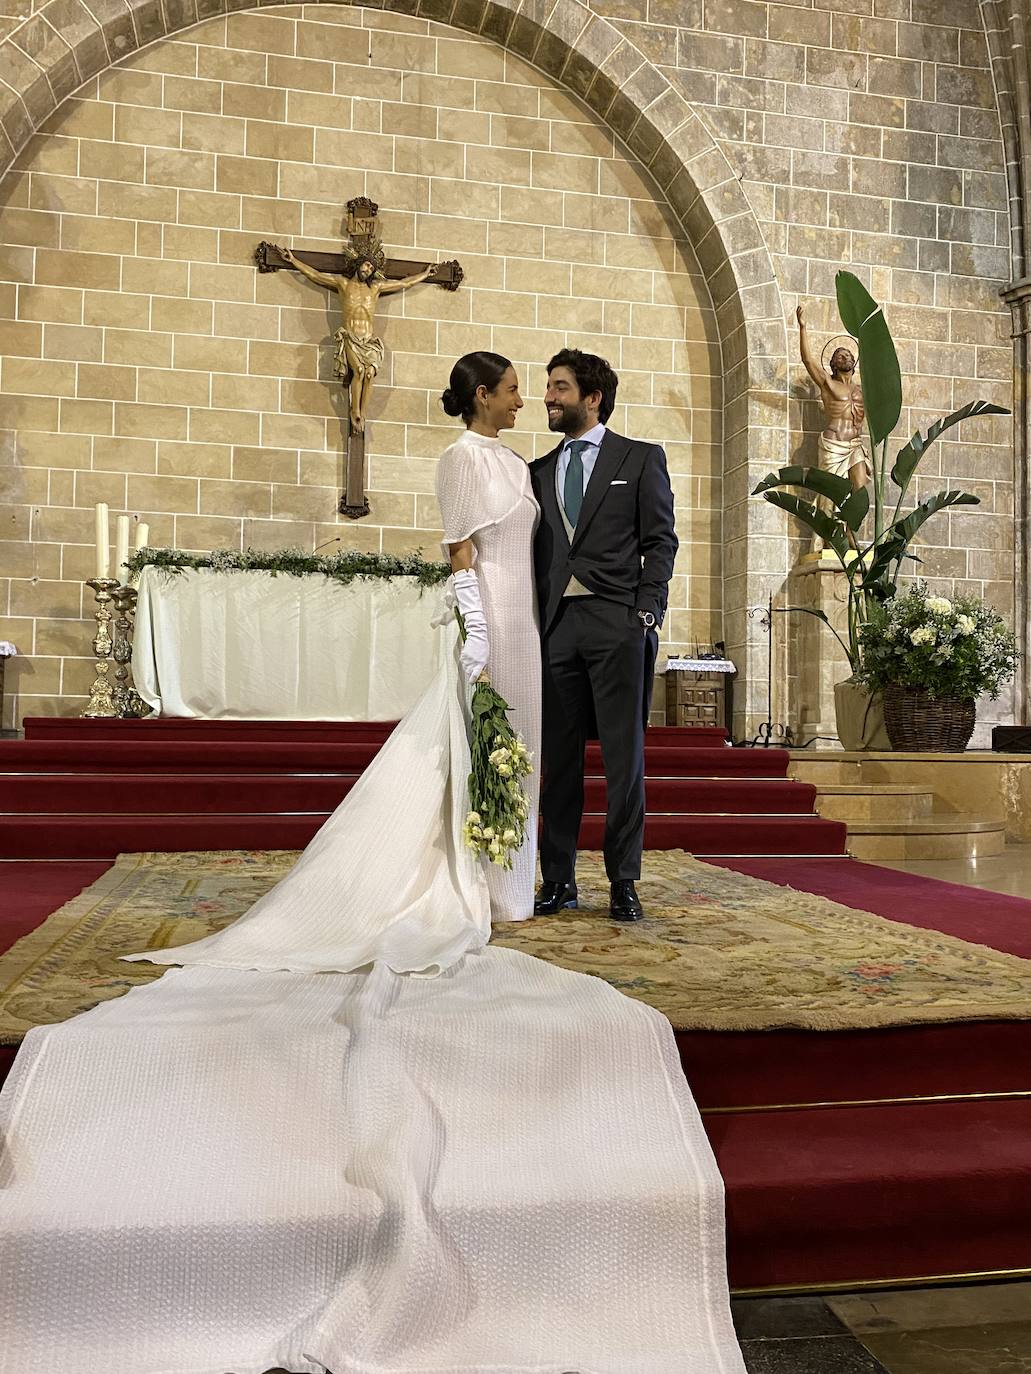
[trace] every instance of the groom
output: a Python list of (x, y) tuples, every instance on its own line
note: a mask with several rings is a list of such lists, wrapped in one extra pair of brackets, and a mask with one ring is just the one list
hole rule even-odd
[(672, 494), (662, 447), (622, 437), (604, 427), (615, 403), (618, 378), (604, 358), (565, 348), (550, 361), (545, 399), (550, 429), (565, 436), (559, 446), (530, 466), (533, 490), (542, 512), (534, 547), (543, 654), (542, 835), (540, 854), (543, 881), (535, 903), (535, 914), (551, 914), (576, 905), (575, 860), (584, 802), (585, 740), (596, 732), (601, 744), (607, 790), (604, 854), (610, 885), (610, 915), (618, 921), (636, 921), (644, 916), (634, 884), (640, 873), (644, 826), (644, 738), (658, 639), (677, 547)]

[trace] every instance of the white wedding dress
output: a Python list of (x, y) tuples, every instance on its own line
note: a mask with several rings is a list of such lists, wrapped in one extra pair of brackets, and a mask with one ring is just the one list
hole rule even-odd
[[(597, 980), (489, 946), (490, 918), (519, 919), (532, 913), (535, 853), (530, 841), (509, 873), (483, 864), (461, 846), (469, 755), (453, 616), (439, 626), (453, 643), (446, 665), (288, 876), (227, 931), (183, 947), (131, 956), (184, 966), (64, 1024), (31, 1031), (0, 1097), (0, 1374), (258, 1374), (270, 1368), (325, 1374), (744, 1374), (728, 1311), (721, 1181), (664, 1017)], [(467, 433), (442, 458), (439, 489), (447, 539), (473, 538), (491, 645), (490, 672), (532, 750), (539, 748), (539, 669), (530, 548), (535, 512), (525, 465), (500, 442)]]

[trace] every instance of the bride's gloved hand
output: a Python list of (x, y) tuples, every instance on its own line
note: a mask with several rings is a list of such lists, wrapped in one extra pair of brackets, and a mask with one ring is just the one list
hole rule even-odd
[(460, 665), (468, 681), (474, 683), (487, 666), (490, 650), (485, 616), (482, 605), (478, 579), (473, 569), (464, 569), (454, 573), (452, 579), (459, 609), (462, 615), (466, 633), (466, 639), (460, 654)]

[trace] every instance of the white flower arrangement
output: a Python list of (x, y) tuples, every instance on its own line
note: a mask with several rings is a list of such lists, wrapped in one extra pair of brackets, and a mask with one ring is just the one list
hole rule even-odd
[(935, 697), (970, 700), (986, 694), (995, 697), (1014, 673), (1017, 657), (1015, 638), (995, 609), (976, 597), (957, 597), (954, 601), (928, 594), (925, 584), (919, 582), (875, 608), (860, 632), (863, 667), (858, 679), (875, 692), (889, 686), (919, 687)]

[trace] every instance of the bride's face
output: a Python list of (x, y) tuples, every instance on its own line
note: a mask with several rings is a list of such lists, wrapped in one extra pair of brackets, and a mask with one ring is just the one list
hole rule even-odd
[(478, 390), (477, 399), (482, 418), (486, 424), (497, 431), (514, 427), (517, 415), (524, 403), (519, 391), (519, 383), (514, 368), (509, 367), (494, 390), (488, 393), (484, 387)]

